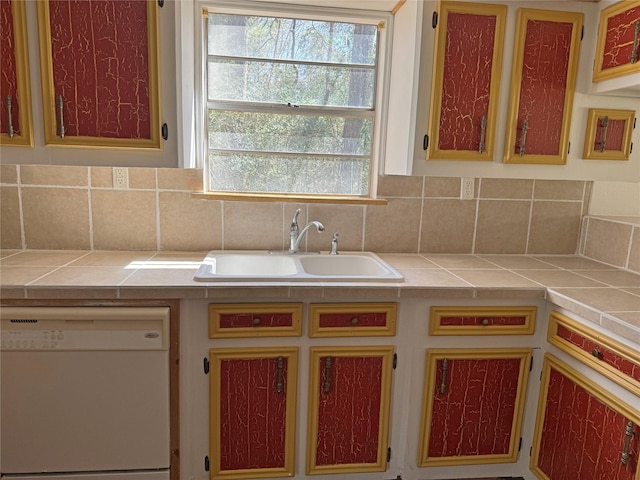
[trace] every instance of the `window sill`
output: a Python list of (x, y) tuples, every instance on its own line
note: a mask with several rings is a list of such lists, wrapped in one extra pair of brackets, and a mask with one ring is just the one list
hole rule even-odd
[(268, 194), (221, 193), (211, 192), (192, 192), (191, 198), (210, 200), (241, 201), (270, 202), (309, 203), (343, 204), (366, 205), (385, 205), (389, 202), (385, 199), (379, 199), (360, 197), (336, 196), (304, 195)]

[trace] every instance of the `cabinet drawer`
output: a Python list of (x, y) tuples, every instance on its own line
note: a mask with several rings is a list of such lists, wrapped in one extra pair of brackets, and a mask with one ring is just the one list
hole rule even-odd
[(311, 304), (309, 312), (310, 323), (309, 337), (333, 337), (356, 336), (394, 336), (396, 333), (397, 303), (332, 303), (330, 304)]
[(209, 304), (209, 338), (229, 338), (271, 336), (301, 336), (302, 314), (303, 307), (301, 303), (269, 303), (267, 304)]
[(433, 306), (430, 311), (430, 318), (429, 331), (430, 335), (529, 335), (534, 333), (536, 313), (536, 307), (449, 307)]
[(640, 396), (640, 353), (605, 336), (553, 310), (550, 315), (547, 337), (549, 342), (635, 394)]

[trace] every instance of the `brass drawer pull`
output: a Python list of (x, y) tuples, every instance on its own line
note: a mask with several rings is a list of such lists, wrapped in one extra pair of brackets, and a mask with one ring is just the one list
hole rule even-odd
[(352, 317), (350, 321), (353, 326), (357, 325), (359, 321), (358, 317)]
[(7, 133), (9, 137), (9, 138), (13, 138), (14, 134), (14, 130), (12, 122), (12, 99), (11, 95), (7, 95), (6, 99), (5, 100), (5, 104), (7, 112)]
[(486, 326), (490, 325), (491, 324), (491, 320), (490, 322), (489, 318), (483, 318), (481, 321), (481, 325)]
[(440, 393), (443, 394), (446, 392), (446, 383), (448, 367), (448, 361), (445, 357), (442, 361), (442, 375), (440, 387)]
[(59, 119), (58, 128), (58, 135), (61, 139), (65, 137), (64, 112), (63, 113), (64, 106), (64, 102), (63, 98), (60, 94), (56, 100)]
[(329, 393), (331, 388), (331, 378), (332, 358), (330, 357), (326, 357), (325, 362), (325, 375), (324, 390), (323, 388), (324, 393)]
[(630, 457), (630, 453), (631, 439), (635, 433), (633, 427), (634, 425), (632, 421), (629, 421), (626, 426), (625, 431), (625, 442), (623, 452), (621, 456), (621, 465), (626, 466)]
[(261, 323), (261, 318), (259, 317), (255, 317), (254, 319), (253, 317), (252, 324), (255, 326), (259, 326)]
[(277, 359), (277, 377), (276, 392), (278, 393), (282, 393), (284, 387), (283, 366), (283, 357), (279, 356)]
[(600, 360), (602, 360), (604, 356), (602, 352), (596, 348), (594, 348), (591, 353), (593, 354), (591, 355)]
[(479, 153), (484, 153), (486, 148), (485, 145), (486, 132), (487, 124), (487, 120), (486, 116), (483, 115), (481, 119), (481, 129), (479, 147)]

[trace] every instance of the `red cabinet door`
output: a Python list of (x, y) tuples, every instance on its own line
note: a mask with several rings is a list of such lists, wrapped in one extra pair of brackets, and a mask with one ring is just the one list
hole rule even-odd
[(520, 8), (517, 15), (517, 29), (512, 72), (510, 98), (504, 159), (506, 163), (565, 164), (568, 152), (570, 125), (577, 70), (583, 14), (579, 13), (526, 9)]
[(307, 448), (307, 474), (386, 471), (386, 460), (392, 361), (393, 347), (332, 347), (328, 348), (311, 348), (309, 425)]
[(211, 436), (211, 458), (210, 475), (212, 479), (235, 478), (258, 478), (294, 475), (294, 447), (297, 359), (298, 351), (294, 348), (258, 348), (254, 349), (214, 349), (210, 350), (211, 364), (210, 428)]
[(596, 82), (633, 73), (640, 72), (640, 1), (636, 0), (631, 1), (625, 0), (612, 5), (601, 11), (596, 50), (596, 56), (594, 64), (593, 81)]
[(159, 148), (159, 107), (157, 43), (157, 3), (144, 0), (42, 0), (38, 5), (41, 64), (43, 79), (43, 101), (45, 128), (45, 143), (52, 144)]
[(506, 6), (458, 2), (441, 2), (439, 12), (436, 51), (434, 63), (430, 117), (430, 139), (426, 157), (430, 159), (483, 160), (491, 161), (493, 157), (494, 141), (500, 80)]
[(0, 140), (0, 144), (32, 146), (31, 102), (30, 95), (26, 29), (25, 2), (20, 0), (0, 0)]
[(531, 355), (531, 349), (453, 350), (428, 350), (427, 355), (419, 466), (426, 466), (516, 462), (517, 458), (521, 420)]
[(599, 479), (633, 480), (638, 478), (638, 456), (640, 452), (640, 428), (638, 424), (640, 412), (622, 403), (601, 387), (583, 377), (549, 354), (545, 359), (534, 446), (531, 469), (540, 477), (556, 480)]

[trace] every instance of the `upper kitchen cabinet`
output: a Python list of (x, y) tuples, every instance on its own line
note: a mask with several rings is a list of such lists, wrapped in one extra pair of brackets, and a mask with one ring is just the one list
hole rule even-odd
[(621, 1), (601, 10), (593, 75), (593, 82), (597, 82), (634, 73), (640, 72), (640, 9), (640, 0), (635, 1)]
[(507, 7), (502, 5), (456, 2), (442, 2), (439, 9), (434, 60), (427, 154), (428, 159), (478, 160), (489, 161), (493, 159), (503, 42)]
[(33, 146), (30, 91), (25, 10), (25, 0), (0, 0), (0, 73), (0, 93), (1, 97), (0, 114), (0, 145), (8, 145)]
[(141, 148), (161, 148), (158, 49), (158, 2), (142, 0), (48, 0), (37, 2), (42, 82), (45, 143), (49, 145)]
[(569, 136), (583, 19), (583, 13), (529, 9), (520, 8), (517, 13), (516, 31), (505, 144), (504, 162), (522, 164), (566, 164), (569, 145)]

